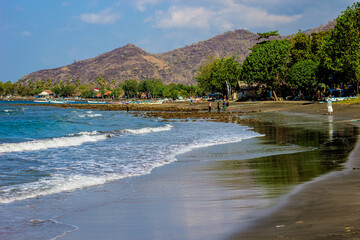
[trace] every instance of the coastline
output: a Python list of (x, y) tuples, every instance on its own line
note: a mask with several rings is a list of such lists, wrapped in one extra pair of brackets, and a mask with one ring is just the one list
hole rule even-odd
[[(252, 224), (247, 228), (228, 238), (232, 240), (239, 239), (360, 239), (360, 223), (359, 219), (360, 207), (360, 193), (358, 190), (360, 187), (360, 140), (359, 136), (356, 146), (351, 153), (346, 164), (346, 169), (338, 172), (332, 172), (296, 187), (292, 192), (287, 195), (275, 206), (267, 211), (267, 214), (252, 221)], [(356, 124), (359, 129), (360, 124)]]
[[(359, 196), (357, 192), (360, 180), (358, 180), (359, 168), (360, 141), (358, 136), (356, 147), (352, 151), (349, 159), (346, 163), (347, 168), (341, 171), (336, 171), (326, 174), (300, 185), (280, 199), (279, 203), (269, 209), (259, 209), (261, 216), (250, 222), (245, 229), (236, 222), (236, 218), (227, 217), (223, 224), (234, 225), (234, 229), (243, 229), (237, 233), (232, 235), (236, 230), (227, 229), (227, 234), (222, 235), (222, 240), (231, 234), (230, 239), (358, 239), (360, 230), (357, 217), (360, 208), (358, 202)], [(166, 206), (173, 201), (178, 202), (175, 198), (167, 197), (160, 187), (170, 188), (184, 184), (176, 178), (169, 183), (169, 169), (175, 174), (183, 164), (188, 165), (188, 169), (193, 168), (195, 163), (186, 163), (176, 164), (171, 164), (155, 170), (148, 176), (131, 179), (125, 186), (129, 188), (129, 182), (138, 181), (150, 180), (148, 184), (141, 183), (143, 193), (147, 192), (148, 196), (133, 197), (125, 200), (120, 197), (119, 201), (125, 202), (125, 210), (113, 209), (114, 205), (101, 206), (96, 209), (88, 209), (63, 217), (64, 222), (72, 223), (73, 219), (82, 225), (79, 230), (65, 236), (61, 239), (96, 239), (95, 235), (99, 233), (98, 237), (105, 236), (116, 238), (118, 232), (113, 229), (105, 233), (109, 227), (119, 227), (114, 220), (118, 220), (115, 214), (124, 211), (134, 211), (131, 209), (141, 206), (153, 197), (154, 192), (149, 192), (149, 188), (155, 191), (166, 199), (151, 205), (160, 211), (169, 210), (174, 211), (174, 216), (184, 214)], [(267, 115), (276, 112), (283, 112), (298, 116), (308, 116), (324, 118), (326, 114), (325, 105), (314, 103), (291, 103), (255, 102), (255, 103), (233, 104), (226, 113), (207, 113), (205, 104), (189, 107), (185, 105), (159, 106), (151, 106), (151, 110), (146, 106), (136, 109), (132, 108), (130, 113), (138, 116), (151, 117), (159, 117), (166, 121), (172, 121), (172, 119), (183, 119), (180, 121), (188, 121), (192, 119), (210, 119), (214, 121), (231, 122), (237, 122), (248, 126), (259, 121), (266, 121)], [(348, 122), (360, 126), (358, 121), (360, 105), (342, 107), (334, 106), (335, 111), (333, 122), (338, 123)], [(135, 231), (139, 227), (145, 227), (144, 233), (152, 231), (151, 226), (138, 224), (134, 220), (142, 220), (140, 216), (127, 215), (134, 219), (125, 225)], [(121, 182), (111, 183), (112, 188), (104, 190), (110, 192), (120, 187)], [(120, 110), (118, 109), (106, 109), (102, 106), (96, 106), (95, 110)], [(254, 119), (251, 114), (257, 115), (262, 114), (262, 118)], [(132, 199), (141, 203), (132, 205)], [(202, 200), (203, 196), (200, 194), (196, 197)], [(309, 123), (299, 121), (299, 125)], [(172, 229), (174, 234), (180, 229)], [(160, 215), (152, 213), (154, 218)], [(194, 168), (193, 173), (199, 173)], [(196, 212), (191, 215), (196, 218)], [(169, 192), (174, 194), (174, 189)], [(205, 230), (202, 235), (206, 236)]]
[[(298, 186), (288, 194), (284, 196), (278, 204), (262, 213), (263, 215), (252, 220), (248, 227), (229, 237), (228, 240), (247, 239), (295, 239), (299, 240), (316, 239), (360, 239), (360, 201), (360, 191), (358, 191), (360, 187), (360, 134), (358, 134), (358, 139), (355, 148), (350, 152), (345, 170), (332, 172), (319, 177)], [(360, 129), (360, 124), (359, 119), (360, 109), (359, 105), (352, 106), (348, 105), (343, 106), (335, 105), (334, 118), (334, 122), (348, 122)], [(303, 115), (309, 115), (316, 116), (325, 115), (325, 109), (321, 109), (317, 103), (314, 108), (309, 108), (304, 105), (279, 111), (293, 113)]]
[[(247, 227), (239, 232), (230, 236), (230, 240), (242, 239), (360, 239), (360, 225), (358, 215), (360, 208), (360, 194), (357, 190), (360, 186), (359, 174), (360, 160), (360, 141), (359, 136), (356, 146), (352, 151), (346, 164), (346, 169), (329, 173), (298, 186), (288, 194), (283, 197), (279, 203), (269, 209), (261, 210), (263, 215), (251, 221)], [(167, 121), (173, 119), (210, 118), (216, 121), (232, 121), (235, 116), (246, 116), (256, 113), (282, 112), (301, 115), (316, 116), (326, 115), (325, 105), (317, 103), (297, 103), (293, 104), (266, 102), (255, 103), (235, 104), (230, 107), (228, 112), (220, 114), (214, 113), (206, 113), (206, 104), (188, 107), (181, 105), (183, 114), (176, 108), (168, 108), (168, 111), (158, 110), (158, 106), (152, 106), (150, 112), (140, 113), (136, 111), (146, 111), (146, 108), (131, 109), (133, 114), (141, 114), (148, 117), (161, 117)], [(356, 120), (360, 118), (360, 104), (354, 105), (334, 106), (334, 122), (348, 122), (360, 128), (360, 123)], [(246, 117), (238, 121), (246, 125), (250, 120)]]

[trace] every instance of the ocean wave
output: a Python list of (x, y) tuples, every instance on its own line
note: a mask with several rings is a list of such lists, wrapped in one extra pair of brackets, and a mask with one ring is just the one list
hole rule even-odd
[(1, 189), (0, 204), (14, 202), (36, 197), (59, 193), (62, 192), (70, 192), (75, 190), (98, 185), (102, 185), (108, 182), (124, 178), (142, 175), (141, 173), (132, 172), (134, 173), (114, 174), (110, 174), (101, 176), (91, 175), (90, 176), (78, 175), (64, 176), (60, 175), (56, 176), (52, 176), (52, 178), (43, 178), (36, 182), (26, 183), (21, 185), (21, 187), (14, 185)]
[(73, 134), (66, 137), (62, 137), (49, 139), (36, 140), (24, 142), (16, 143), (5, 143), (0, 145), (0, 153), (18, 152), (27, 151), (31, 151), (44, 150), (52, 148), (57, 148), (77, 146), (81, 145), (88, 142), (94, 142), (104, 140), (109, 136), (105, 134), (98, 135), (96, 132), (82, 132), (84, 133)]
[(204, 141), (200, 141), (194, 142), (188, 145), (186, 145), (179, 147), (174, 151), (169, 154), (169, 162), (177, 161), (176, 160), (176, 156), (189, 152), (196, 149), (208, 147), (218, 145), (233, 143), (240, 142), (247, 139), (264, 136), (265, 135), (258, 134), (254, 132), (255, 133), (250, 133), (246, 135), (230, 137), (223, 137)]
[(89, 118), (96, 117), (100, 117), (103, 115), (99, 113), (88, 113), (86, 114), (79, 114), (78, 117), (84, 118), (87, 117), (91, 117)]
[(161, 127), (157, 127), (151, 128), (153, 127), (148, 127), (137, 129), (126, 129), (122, 131), (124, 132), (134, 134), (145, 134), (153, 132), (156, 132), (169, 131), (171, 130), (173, 126), (168, 124), (166, 125)]
[[(176, 161), (178, 155), (186, 153), (195, 149), (224, 144), (238, 142), (251, 138), (262, 136), (262, 135), (249, 131), (236, 134), (234, 133), (229, 135), (215, 136), (198, 138), (193, 140), (181, 140), (168, 143), (155, 147), (156, 143), (149, 143), (150, 147), (142, 152), (134, 155), (137, 151), (136, 148), (132, 148), (130, 156), (132, 159), (120, 167), (116, 165), (116, 159), (111, 159), (105, 162), (96, 161), (96, 166), (91, 167), (91, 162), (87, 161), (86, 166), (92, 170), (97, 169), (91, 173), (88, 171), (78, 171), (76, 168), (62, 173), (54, 174), (42, 178), (35, 182), (14, 185), (3, 187), (1, 191), (0, 203), (9, 203), (35, 197), (71, 191), (103, 184), (120, 179), (125, 178), (143, 175), (150, 174), (154, 168), (160, 167)], [(161, 127), (153, 128), (127, 129), (123, 131), (133, 134), (142, 134), (163, 131), (168, 131), (174, 127), (170, 125), (166, 125)], [(82, 132), (80, 136), (67, 137), (73, 141), (76, 137), (85, 138), (87, 137), (92, 138), (101, 137), (105, 138), (106, 134), (94, 131), (92, 132)], [(118, 149), (124, 150), (120, 145)]]

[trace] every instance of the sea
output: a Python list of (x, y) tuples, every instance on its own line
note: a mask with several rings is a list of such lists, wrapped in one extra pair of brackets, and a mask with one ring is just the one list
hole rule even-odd
[[(120, 180), (130, 179), (151, 174), (154, 169), (176, 162), (179, 156), (210, 147), (235, 144), (252, 139), (263, 139), (267, 133), (256, 131), (251, 127), (233, 123), (212, 122), (203, 120), (182, 120), (166, 121), (160, 118), (147, 118), (122, 111), (99, 111), (82, 109), (24, 105), (19, 102), (4, 102), (0, 103), (0, 239), (58, 239), (65, 235), (78, 230), (78, 226), (56, 220), (63, 210), (48, 203), (55, 201), (64, 201), (78, 191), (91, 191), (97, 187), (115, 183)], [(313, 151), (317, 146), (303, 146), (291, 143), (266, 149), (263, 155), (273, 155), (277, 153), (288, 153)], [(246, 189), (255, 192), (260, 189)]]

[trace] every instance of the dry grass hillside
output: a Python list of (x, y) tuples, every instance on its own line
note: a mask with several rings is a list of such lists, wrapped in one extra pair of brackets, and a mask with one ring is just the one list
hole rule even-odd
[[(31, 73), (23, 77), (21, 81), (26, 84), (30, 81), (45, 81), (50, 78), (53, 82), (68, 81), (75, 83), (76, 79), (80, 79), (81, 83), (87, 83), (96, 81), (97, 76), (105, 77), (110, 84), (113, 81), (122, 82), (128, 79), (134, 79), (138, 80), (154, 78), (161, 79), (165, 84), (172, 83), (195, 84), (196, 82), (194, 78), (199, 67), (207, 61), (212, 56), (222, 57), (236, 55), (238, 60), (242, 62), (249, 53), (249, 49), (257, 43), (258, 35), (245, 30), (234, 30), (214, 37), (208, 40), (199, 42), (188, 46), (160, 54), (151, 54), (134, 45), (130, 44), (102, 54), (97, 57), (81, 61), (77, 61), (73, 63), (59, 68), (43, 70)], [(335, 21), (330, 21), (328, 24), (305, 31), (308, 33), (324, 31), (334, 27)]]

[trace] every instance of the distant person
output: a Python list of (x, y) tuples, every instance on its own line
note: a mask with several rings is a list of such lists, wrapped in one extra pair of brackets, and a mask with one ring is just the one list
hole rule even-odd
[(328, 110), (327, 114), (329, 115), (332, 115), (333, 111), (332, 102), (330, 98), (330, 96), (327, 100), (327, 112)]
[(209, 110), (207, 111), (211, 112), (211, 102), (209, 102)]
[(229, 100), (227, 100), (226, 102), (226, 106), (228, 109), (229, 105)]
[(223, 110), (226, 111), (226, 106), (225, 99), (222, 104), (223, 106)]
[(129, 112), (129, 107), (127, 103), (126, 106), (126, 112)]
[(217, 104), (217, 109), (219, 113), (220, 111), (220, 101), (218, 101)]

